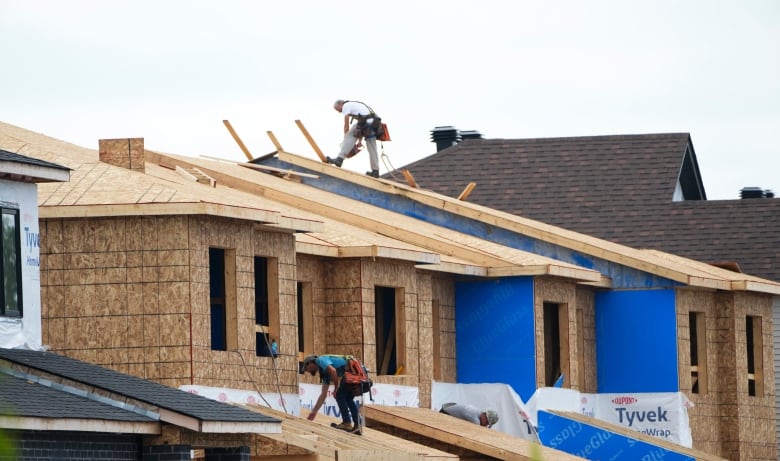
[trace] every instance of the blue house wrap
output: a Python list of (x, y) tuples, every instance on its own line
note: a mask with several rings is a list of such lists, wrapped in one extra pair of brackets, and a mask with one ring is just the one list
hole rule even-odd
[(678, 380), (677, 327), (674, 290), (654, 290), (602, 291), (596, 293), (596, 354), (598, 366), (598, 392), (603, 393), (636, 392), (675, 392), (679, 391)]
[(455, 285), (457, 377), (458, 383), (482, 383), (499, 382), (509, 384), (526, 402), (536, 389), (533, 277), (510, 277), (492, 280), (459, 282)]
[(557, 449), (582, 458), (593, 460), (602, 460), (695, 461), (695, 457), (657, 445), (635, 438), (630, 437), (592, 425), (540, 410), (537, 415), (538, 423), (537, 431), (541, 443), (545, 446)]

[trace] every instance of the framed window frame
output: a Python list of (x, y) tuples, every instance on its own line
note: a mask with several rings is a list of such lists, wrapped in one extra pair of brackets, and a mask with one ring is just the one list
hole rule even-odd
[[(0, 317), (17, 318), (23, 318), (22, 256), (21, 234), (20, 223), (20, 212), (17, 208), (4, 207), (0, 209), (0, 217), (2, 221), (0, 225), (0, 275), (2, 279), (2, 285), (0, 285)], [(13, 300), (14, 307), (9, 302)]]

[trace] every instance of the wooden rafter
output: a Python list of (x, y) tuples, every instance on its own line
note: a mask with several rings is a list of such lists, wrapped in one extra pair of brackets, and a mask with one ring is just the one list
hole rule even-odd
[(401, 170), (406, 180), (408, 185), (411, 187), (417, 188), (418, 186), (412, 174), (408, 169)]
[(253, 160), (253, 157), (230, 123), (228, 120), (223, 120), (223, 122), (226, 127), (249, 161)]
[(458, 200), (466, 200), (476, 186), (476, 182), (470, 182), (464, 189), (458, 197)]
[(267, 134), (269, 138), (276, 148), (278, 153), (279, 152), (284, 152), (284, 151), (281, 145), (278, 140), (275, 136), (271, 130), (267, 131)]
[(305, 128), (300, 120), (295, 120), (296, 125), (297, 125), (313, 149), (323, 163), (327, 163), (327, 159), (311, 136), (306, 128)]

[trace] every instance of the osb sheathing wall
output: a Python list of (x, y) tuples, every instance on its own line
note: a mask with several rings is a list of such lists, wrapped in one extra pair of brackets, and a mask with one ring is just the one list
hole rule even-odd
[[(388, 260), (350, 259), (329, 260), (303, 256), (298, 258), (298, 276), (300, 281), (312, 283), (314, 327), (314, 353), (352, 354), (362, 359), (372, 373), (372, 377), (376, 382), (415, 386), (420, 388), (421, 406), (425, 398), (429, 404), (432, 373), (431, 287), (431, 277), (425, 273), (417, 271), (412, 263), (399, 263)], [(405, 357), (403, 373), (398, 375), (377, 375), (375, 320), (375, 286), (396, 288), (398, 293), (402, 293), (404, 328), (402, 352)], [(422, 371), (419, 361), (421, 347), (425, 348), (426, 365)], [(316, 382), (316, 378), (303, 376), (301, 382)], [(421, 381), (427, 383), (427, 388), (421, 385)]]
[(567, 322), (566, 336), (561, 335), (560, 346), (562, 372), (564, 376), (563, 386), (569, 388), (579, 388), (571, 383), (579, 383), (581, 370), (578, 364), (577, 317), (576, 285), (571, 282), (549, 277), (535, 277), (534, 282), (534, 298), (535, 330), (537, 358), (536, 363), (537, 387), (544, 387), (545, 368), (544, 352), (545, 348), (544, 315), (543, 303), (547, 302), (559, 304), (564, 307), (564, 311), (559, 313), (559, 320)]
[[(194, 383), (202, 385), (253, 390), (258, 389), (297, 394), (297, 320), (295, 252), (293, 235), (259, 230), (244, 221), (202, 217), (195, 217), (190, 220), (189, 231), (193, 273), (192, 277), (193, 351)], [(208, 252), (210, 247), (236, 250), (237, 313), (238, 321), (238, 350), (213, 351), (210, 344), (210, 313)], [(269, 357), (257, 357), (256, 352), (254, 285), (254, 256), (260, 256), (275, 259), (278, 264), (278, 298), (279, 332), (278, 342), (280, 355), (274, 360)], [(269, 309), (274, 309), (273, 304), (269, 302)]]
[[(325, 333), (333, 317), (333, 303), (328, 301), (329, 290), (328, 285), (328, 274), (332, 265), (328, 259), (298, 254), (296, 269), (298, 282), (311, 284), (312, 324), (310, 329), (312, 336), (311, 340), (313, 345), (311, 349), (302, 351), (305, 355), (328, 353), (327, 339)], [(362, 359), (362, 350), (355, 350), (352, 354)], [(310, 382), (317, 382), (315, 379)]]
[(578, 359), (574, 362), (579, 371), (579, 381), (571, 381), (571, 387), (587, 393), (598, 393), (596, 356), (595, 319), (595, 292), (593, 288), (582, 286), (576, 286), (576, 308), (575, 325), (577, 337), (572, 353)]
[[(295, 291), (294, 242), (292, 235), (259, 231), (250, 222), (197, 216), (145, 216), (97, 219), (59, 219), (41, 220), (41, 271), (43, 342), (60, 353), (175, 387), (184, 383), (246, 389), (277, 390), (272, 358), (255, 356), (253, 259), (255, 255), (279, 258), (280, 356), (276, 363), (283, 392), (297, 393), (295, 346), (297, 342)], [(210, 343), (210, 316), (208, 250), (209, 246), (235, 249), (237, 270), (238, 351), (212, 351)]]
[(454, 281), (452, 277), (444, 277), (436, 275), (431, 278), (433, 307), (438, 306), (439, 323), (437, 331), (433, 331), (434, 337), (439, 334), (439, 351), (440, 357), (438, 369), (434, 368), (434, 373), (438, 372), (438, 376), (434, 374), (433, 379), (443, 382), (453, 383), (457, 382), (456, 340), (455, 327), (455, 294)]
[[(757, 294), (702, 291), (686, 289), (677, 289), (678, 350), (680, 389), (695, 405), (688, 410), (693, 441), (693, 448), (734, 460), (761, 459), (777, 459), (777, 450), (774, 434), (774, 398), (775, 392), (771, 367), (773, 358), (771, 328), (771, 297)], [(748, 315), (761, 317), (763, 329), (763, 395), (752, 396), (748, 395), (746, 331), (746, 319)], [(690, 326), (689, 315), (691, 311), (705, 313), (706, 332), (697, 334), (699, 340), (706, 339), (707, 390), (692, 394), (692, 381), (690, 369)]]
[[(419, 317), (426, 303), (430, 314), (430, 287), (421, 288), (423, 284), (430, 284), (430, 276), (422, 277), (422, 282), (413, 263), (392, 263), (387, 261), (362, 259), (360, 286), (361, 290), (361, 297), (364, 307), (364, 328), (366, 348), (366, 360), (376, 371), (380, 365), (376, 363), (376, 348), (384, 346), (376, 344), (375, 323), (374, 286), (401, 288), (404, 318), (403, 325), (396, 322), (396, 333), (403, 326), (404, 332), (396, 343), (396, 349), (402, 339), (405, 343), (401, 347), (405, 360), (401, 360), (398, 365), (403, 365), (403, 373), (398, 375), (384, 375), (382, 382), (403, 385), (420, 386), (420, 372), (432, 374), (431, 366), (423, 372), (419, 366), (420, 346), (418, 326), (423, 323)], [(421, 407), (425, 390), (420, 388)], [(431, 345), (427, 345), (427, 350), (431, 350)]]

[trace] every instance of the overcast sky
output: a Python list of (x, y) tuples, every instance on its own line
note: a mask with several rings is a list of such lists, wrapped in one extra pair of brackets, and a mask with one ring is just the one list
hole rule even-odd
[[(526, 1), (395, 0), (382, 2), (326, 1), (0, 0), (0, 120), (96, 150), (99, 138), (144, 137), (147, 149), (192, 156), (205, 155), (246, 161), (221, 120), (229, 120), (255, 158), (275, 150), (266, 133), (271, 130), (286, 151), (317, 159), (294, 121), (300, 119), (326, 154), (335, 155), (342, 138), (342, 118), (331, 108), (335, 98), (362, 100), (374, 108), (388, 124), (393, 140), (384, 146), (391, 166), (398, 167), (435, 153), (429, 130), (442, 125), (480, 132), (485, 138), (523, 138), (671, 132), (690, 132), (709, 199), (737, 198), (742, 187), (753, 186), (780, 192), (780, 0)], [(345, 162), (343, 167), (362, 172), (369, 168), (366, 152)]]

